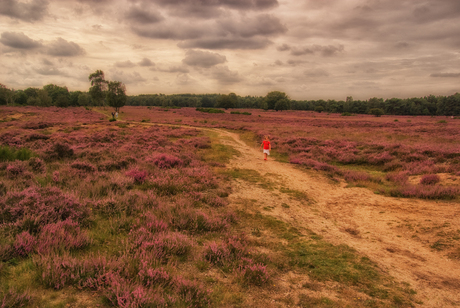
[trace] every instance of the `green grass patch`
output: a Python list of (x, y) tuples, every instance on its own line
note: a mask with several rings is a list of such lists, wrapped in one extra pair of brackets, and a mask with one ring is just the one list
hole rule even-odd
[(248, 169), (242, 169), (236, 168), (234, 169), (227, 169), (221, 172), (221, 173), (229, 176), (235, 179), (240, 179), (251, 183), (256, 184), (265, 189), (272, 190), (274, 189), (274, 184), (273, 183), (269, 181), (258, 172), (256, 170)]
[(17, 149), (7, 146), (0, 146), (0, 161), (13, 161), (18, 160), (25, 161), (30, 159), (31, 157), (36, 156), (32, 151), (26, 148)]
[(310, 204), (311, 200), (305, 192), (300, 191), (283, 187), (282, 187), (279, 189), (281, 193), (283, 193), (287, 194), (296, 199), (300, 201), (308, 201)]

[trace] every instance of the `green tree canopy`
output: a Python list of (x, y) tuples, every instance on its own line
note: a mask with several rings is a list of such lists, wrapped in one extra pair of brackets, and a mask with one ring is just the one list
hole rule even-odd
[(106, 98), (108, 105), (115, 108), (116, 112), (118, 112), (120, 108), (124, 106), (127, 100), (126, 92), (126, 88), (124, 84), (122, 82), (116, 81), (112, 81), (108, 82), (108, 88)]
[(105, 79), (104, 72), (101, 70), (97, 70), (97, 71), (91, 74), (90, 74), (88, 78), (91, 83), (91, 86), (89, 90), (89, 93), (91, 97), (93, 102), (97, 105), (101, 106), (104, 105), (104, 98), (106, 98), (107, 85), (107, 81), (105, 81)]
[(231, 108), (235, 108), (237, 106), (238, 98), (236, 94), (235, 93), (231, 93), (227, 95), (220, 95), (217, 99), (217, 103), (216, 107), (221, 108), (227, 109)]
[(276, 102), (274, 110), (275, 109), (276, 111), (289, 110), (290, 108), (290, 100), (286, 99), (281, 99)]
[(265, 98), (266, 108), (269, 109), (276, 109), (275, 107), (277, 102), (281, 100), (288, 100), (289, 102), (289, 99), (286, 93), (278, 91), (272, 91), (267, 94)]

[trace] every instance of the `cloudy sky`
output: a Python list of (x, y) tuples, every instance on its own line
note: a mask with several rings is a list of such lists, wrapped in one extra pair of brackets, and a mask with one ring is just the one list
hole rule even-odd
[(429, 94), (450, 95), (460, 91), (460, 0), (454, 0), (4, 0), (0, 0), (0, 82), (10, 88), (40, 87), (50, 83), (85, 91), (89, 88), (88, 75), (98, 69), (104, 70), (107, 80), (118, 80), (126, 84), (129, 95), (157, 93), (225, 93), (234, 92), (240, 95), (264, 95), (269, 91), (278, 90), (286, 92), (292, 99), (345, 99), (348, 95), (357, 99), (425, 96)]

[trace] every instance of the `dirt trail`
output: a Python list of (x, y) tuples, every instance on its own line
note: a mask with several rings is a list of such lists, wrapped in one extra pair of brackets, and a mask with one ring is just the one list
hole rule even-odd
[(436, 234), (426, 233), (421, 239), (414, 231), (414, 226), (431, 226), (431, 231), (442, 226), (448, 226), (459, 232), (460, 226), (459, 216), (460, 212), (458, 205), (442, 202), (392, 198), (378, 195), (367, 189), (361, 188), (345, 188), (345, 184), (336, 184), (321, 175), (307, 173), (292, 165), (271, 160), (263, 161), (261, 151), (248, 146), (240, 139), (238, 134), (215, 129), (222, 136), (221, 143), (230, 145), (242, 154), (230, 161), (229, 168), (252, 169), (288, 188), (306, 193), (315, 202), (291, 202), (289, 208), (278, 206), (286, 196), (279, 194), (273, 199), (267, 198), (267, 191), (261, 188), (251, 187), (244, 183), (237, 184), (229, 200), (237, 202), (243, 198), (263, 201), (265, 205), (272, 205), (273, 210), (266, 213), (297, 226), (303, 226), (312, 230), (333, 244), (347, 244), (367, 256), (399, 281), (410, 283), (411, 287), (417, 291), (417, 300), (422, 301), (424, 307), (447, 307), (460, 306), (460, 261), (448, 259), (442, 251), (437, 251), (430, 247)]

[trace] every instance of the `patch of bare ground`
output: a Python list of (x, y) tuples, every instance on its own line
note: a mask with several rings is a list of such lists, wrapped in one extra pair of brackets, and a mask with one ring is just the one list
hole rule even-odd
[[(229, 197), (232, 207), (249, 215), (264, 215), (286, 223), (296, 229), (300, 236), (306, 236), (310, 233), (320, 236), (323, 240), (334, 245), (347, 245), (377, 264), (380, 272), (387, 274), (400, 284), (416, 291), (415, 299), (410, 305), (425, 307), (451, 307), (460, 306), (460, 273), (459, 262), (460, 210), (457, 203), (394, 198), (381, 196), (363, 188), (347, 188), (320, 175), (291, 165), (272, 160), (264, 161), (261, 152), (243, 143), (237, 134), (221, 130), (217, 130), (223, 137), (222, 142), (235, 148), (242, 154), (234, 158), (228, 166), (229, 170), (241, 170), (255, 172), (260, 175), (260, 179), (249, 181), (243, 177), (234, 176), (233, 192)], [(258, 291), (253, 292), (254, 296), (264, 303), (270, 302), (267, 298), (281, 306), (291, 307), (325, 307), (348, 306), (353, 307), (368, 306), (370, 297), (356, 288), (332, 281), (316, 281), (303, 271), (292, 271), (281, 275), (272, 290)], [(277, 236), (265, 230), (261, 231), (258, 225), (246, 227), (255, 239), (263, 234), (266, 242)], [(396, 301), (390, 306), (407, 305)], [(285, 244), (289, 244), (290, 239), (286, 237)], [(269, 243), (260, 246), (270, 247)]]

